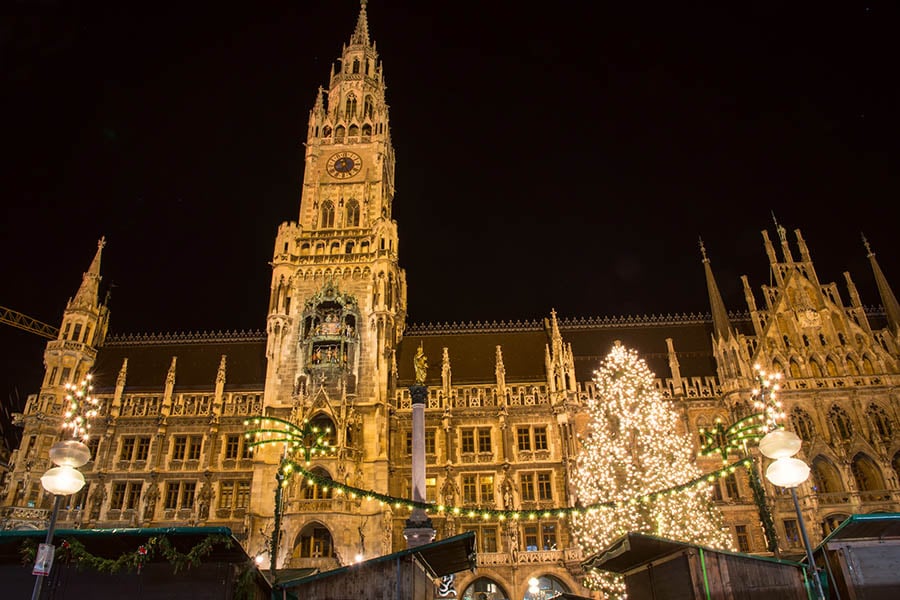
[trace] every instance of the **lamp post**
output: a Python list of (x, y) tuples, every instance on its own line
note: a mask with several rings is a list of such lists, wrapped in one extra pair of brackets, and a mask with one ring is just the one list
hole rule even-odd
[(31, 600), (37, 600), (40, 596), (43, 580), (49, 573), (52, 567), (54, 552), (52, 541), (62, 497), (79, 492), (85, 486), (85, 478), (77, 469), (90, 461), (90, 450), (82, 440), (88, 441), (92, 419), (98, 416), (100, 407), (100, 400), (91, 394), (93, 388), (91, 374), (87, 374), (78, 385), (68, 383), (64, 386), (67, 391), (65, 408), (62, 421), (63, 431), (70, 431), (72, 439), (57, 441), (49, 450), (50, 461), (57, 466), (47, 470), (41, 478), (42, 488), (55, 496), (54, 502), (45, 542), (39, 546), (33, 570), (36, 579)]
[(808, 479), (810, 472), (810, 467), (803, 461), (793, 457), (800, 449), (802, 442), (795, 433), (780, 429), (776, 429), (765, 435), (759, 442), (759, 448), (762, 454), (774, 460), (766, 470), (766, 478), (776, 486), (788, 488), (791, 494), (807, 558), (807, 568), (816, 596), (820, 600), (826, 600), (818, 575), (810, 542), (808, 537), (796, 491), (797, 487)]
[(76, 469), (87, 463), (90, 458), (90, 451), (86, 445), (76, 440), (66, 440), (54, 443), (49, 452), (51, 461), (57, 466), (47, 470), (41, 478), (42, 487), (48, 492), (54, 494), (54, 502), (45, 542), (39, 546), (33, 571), (36, 579), (31, 600), (37, 600), (40, 596), (43, 580), (49, 573), (53, 563), (54, 548), (52, 544), (54, 532), (62, 497), (76, 493), (82, 489), (85, 484), (84, 476)]

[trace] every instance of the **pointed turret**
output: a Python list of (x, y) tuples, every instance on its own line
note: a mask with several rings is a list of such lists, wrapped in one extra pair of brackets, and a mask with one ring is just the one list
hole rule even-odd
[(100, 267), (102, 250), (105, 245), (105, 237), (101, 237), (98, 243), (98, 248), (89, 268), (83, 275), (83, 280), (74, 298), (69, 301), (67, 308), (94, 308), (98, 306), (99, 302), (99, 283), (101, 279), (100, 272)]
[(355, 29), (350, 41), (351, 45), (360, 44), (365, 45), (369, 45), (369, 34), (366, 9), (367, 0), (361, 0), (361, 6), (360, 11)]
[(900, 304), (897, 299), (878, 263), (868, 241), (863, 234), (863, 242), (868, 253), (868, 257), (874, 274), (876, 283), (887, 317), (890, 330), (897, 336), (900, 336)]
[(734, 332), (728, 317), (726, 308), (711, 269), (710, 262), (707, 256), (704, 244), (703, 245), (702, 238), (699, 242), (707, 284), (715, 336), (719, 339), (729, 339), (734, 337)]

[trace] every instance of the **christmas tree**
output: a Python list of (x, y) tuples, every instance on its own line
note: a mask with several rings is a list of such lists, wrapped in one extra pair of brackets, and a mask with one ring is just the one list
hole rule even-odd
[[(682, 486), (687, 482), (700, 476), (701, 472), (694, 462), (694, 448), (689, 436), (678, 432), (678, 415), (674, 406), (662, 397), (654, 384), (654, 375), (636, 352), (617, 342), (594, 374), (596, 393), (586, 406), (590, 419), (581, 440), (582, 444), (573, 478), (579, 505), (586, 508), (604, 505), (573, 516), (573, 530), (586, 557), (598, 552), (626, 533), (637, 532), (714, 548), (734, 550), (731, 537), (722, 527), (720, 514), (711, 501), (711, 489), (706, 486)], [(624, 597), (625, 590), (622, 578), (609, 572), (591, 571), (586, 582), (589, 586), (604, 591), (607, 597)]]

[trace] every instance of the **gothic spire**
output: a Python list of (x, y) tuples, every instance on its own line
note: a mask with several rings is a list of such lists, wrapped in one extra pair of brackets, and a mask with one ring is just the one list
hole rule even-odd
[(888, 321), (889, 327), (895, 335), (900, 335), (900, 304), (890, 286), (877, 261), (868, 241), (863, 234), (862, 238), (875, 278), (883, 306), (884, 306)]
[(720, 339), (733, 337), (734, 335), (727, 313), (726, 309), (711, 268), (702, 239), (699, 242), (705, 273), (707, 284), (715, 335)]
[(361, 7), (357, 23), (353, 34), (351, 37), (351, 45), (355, 45), (359, 44), (364, 45), (369, 45), (369, 34), (366, 9), (367, 0), (360, 0)]
[(98, 247), (96, 253), (88, 270), (84, 273), (82, 282), (74, 298), (69, 304), (70, 307), (94, 307), (98, 306), (99, 298), (100, 267), (102, 250), (105, 245), (105, 237), (101, 237), (98, 243)]

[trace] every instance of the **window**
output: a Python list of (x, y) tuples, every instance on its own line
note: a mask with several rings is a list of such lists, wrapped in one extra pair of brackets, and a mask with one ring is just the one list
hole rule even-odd
[(111, 487), (111, 494), (109, 506), (109, 510), (120, 510), (123, 506), (126, 490), (126, 482), (114, 482)]
[(462, 477), (462, 490), (463, 502), (469, 504), (478, 504), (493, 505), (495, 501), (494, 494), (494, 478), (493, 474), (464, 474)]
[(57, 377), (58, 371), (58, 367), (54, 366), (51, 371), (50, 374), (49, 378), (47, 382), (48, 385), (54, 385)]
[(125, 496), (125, 509), (134, 510), (138, 508), (140, 498), (142, 489), (142, 482), (130, 482)]
[(481, 453), (488, 453), (492, 452), (491, 439), (491, 429), (478, 429), (478, 451)]
[(840, 439), (849, 440), (853, 434), (853, 428), (848, 414), (840, 406), (834, 405), (829, 412), (829, 419), (835, 433)]
[(335, 214), (334, 204), (330, 200), (326, 200), (323, 204), (321, 210), (321, 215), (320, 228), (334, 228), (334, 212)]
[(549, 501), (553, 499), (552, 488), (552, 480), (550, 472), (525, 472), (520, 474), (520, 486), (521, 498), (523, 502), (534, 501), (538, 500), (543, 501)]
[(526, 427), (517, 427), (517, 446), (519, 451), (530, 451), (532, 447), (531, 448), (530, 428)]
[(122, 438), (119, 455), (119, 461), (146, 461), (149, 453), (150, 440), (150, 436), (129, 436)]
[(223, 481), (220, 483), (219, 506), (220, 509), (244, 509), (249, 506), (250, 490), (250, 481)]
[(548, 450), (547, 432), (547, 428), (543, 426), (539, 427), (534, 427), (534, 447), (536, 451), (544, 450)]
[[(434, 428), (430, 428), (425, 430), (425, 454), (436, 454), (436, 433)], [(409, 430), (406, 434), (406, 455), (412, 455), (412, 432)]]
[(522, 529), (525, 548), (527, 552), (556, 550), (558, 545), (557, 532), (557, 524), (554, 522), (544, 522), (524, 525)]
[(796, 520), (792, 519), (783, 520), (783, 524), (785, 533), (785, 538), (788, 544), (793, 547), (799, 546), (800, 542), (800, 537), (798, 524)]
[(540, 451), (547, 451), (549, 448), (548, 435), (546, 426), (519, 426), (516, 430), (517, 448), (519, 452)]
[(194, 504), (196, 488), (196, 482), (178, 481), (167, 482), (165, 490), (164, 508), (168, 510), (193, 508)]
[(240, 447), (240, 436), (235, 434), (236, 435), (227, 435), (225, 443), (225, 460), (232, 460), (237, 459)]
[(476, 551), (481, 552), (498, 552), (498, 529), (496, 525), (470, 525), (463, 528), (466, 531), (471, 531), (476, 533)]
[(150, 441), (150, 436), (143, 436), (138, 438), (135, 451), (135, 461), (146, 461), (149, 455)]
[(185, 456), (186, 447), (187, 443), (187, 436), (175, 436), (173, 440), (172, 448), (172, 460), (183, 460)]
[(199, 460), (200, 458), (202, 443), (202, 438), (199, 436), (191, 436), (188, 440), (188, 460)]
[(172, 460), (199, 460), (202, 444), (202, 436), (182, 436), (173, 437), (172, 452)]
[(735, 531), (738, 548), (740, 552), (749, 552), (750, 549), (749, 538), (746, 525), (735, 525)]
[(730, 474), (724, 478), (726, 492), (729, 498), (734, 500), (740, 498), (739, 488), (738, 485), (737, 480), (734, 474)]
[(475, 449), (475, 429), (464, 429), (461, 433), (461, 453), (474, 453)]
[(476, 439), (477, 441), (477, 451), (480, 453), (489, 453), (493, 452), (491, 441), (492, 439), (491, 430), (488, 426), (487, 428), (471, 428), (462, 430), (461, 437), (461, 452), (465, 454), (475, 453), (476, 449)]

